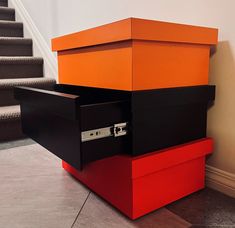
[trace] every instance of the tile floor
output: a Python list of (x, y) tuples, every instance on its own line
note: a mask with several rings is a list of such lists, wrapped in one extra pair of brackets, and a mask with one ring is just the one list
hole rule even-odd
[(14, 142), (2, 143), (0, 145), (0, 228), (87, 228), (123, 228), (127, 227), (146, 228), (157, 228), (210, 227), (230, 228), (235, 227), (235, 200), (216, 191), (207, 188), (190, 196), (180, 200), (145, 216), (133, 222), (124, 216), (86, 188), (64, 171), (61, 167), (61, 161), (37, 144), (30, 140), (19, 140)]

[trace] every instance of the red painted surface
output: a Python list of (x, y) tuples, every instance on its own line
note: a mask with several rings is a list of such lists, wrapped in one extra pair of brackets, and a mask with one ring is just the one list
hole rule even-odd
[(208, 138), (182, 145), (151, 153), (141, 156), (135, 157), (131, 157), (124, 155), (120, 155), (94, 162), (86, 166), (83, 171), (78, 171), (65, 162), (62, 163), (64, 169), (70, 173), (96, 193), (113, 205), (130, 218), (135, 219), (198, 190), (204, 188), (205, 166), (205, 156), (213, 151), (213, 143), (212, 139)]

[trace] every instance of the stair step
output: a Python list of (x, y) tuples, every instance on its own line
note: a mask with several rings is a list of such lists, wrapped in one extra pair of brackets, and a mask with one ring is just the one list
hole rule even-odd
[(0, 37), (23, 37), (23, 23), (19, 22), (8, 21), (0, 20)]
[(0, 20), (13, 21), (15, 21), (15, 9), (6, 7), (1, 7), (0, 5)]
[(1, 107), (0, 110), (0, 141), (5, 141), (15, 139), (23, 138), (24, 136), (22, 132), (21, 126), (20, 115), (20, 106), (16, 105), (17, 106), (9, 106)]
[(20, 38), (1, 37), (0, 38), (0, 56), (32, 56), (32, 39)]
[(0, 121), (7, 121), (11, 120), (11, 121), (15, 120), (19, 120), (20, 118), (20, 107), (19, 105), (16, 105), (12, 106), (5, 106), (0, 108)]
[(0, 79), (19, 78), (28, 78), (39, 77), (43, 76), (43, 58), (37, 57), (0, 57)]
[(7, 7), (8, 5), (8, 1), (6, 0), (0, 0), (0, 6), (2, 6)]
[(20, 103), (18, 101), (14, 99), (14, 87), (18, 86), (22, 86), (38, 88), (51, 90), (54, 84), (55, 84), (55, 80), (50, 78), (30, 78), (24, 79), (26, 78), (22, 78), (18, 79), (1, 79), (0, 82), (0, 106), (2, 106), (15, 105)]

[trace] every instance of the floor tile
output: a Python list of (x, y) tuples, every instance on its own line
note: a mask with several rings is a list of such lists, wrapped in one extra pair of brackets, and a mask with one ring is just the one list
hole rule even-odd
[(194, 227), (221, 227), (225, 228), (227, 227), (231, 227), (235, 228), (235, 199), (234, 199), (212, 189), (207, 188), (182, 199), (175, 202), (167, 206), (167, 210), (168, 209), (194, 225)]
[(78, 218), (73, 228), (132, 228), (136, 227), (141, 228), (181, 228), (190, 227), (190, 224), (171, 212), (164, 208), (158, 210), (139, 219), (132, 221), (126, 217), (122, 215), (122, 214), (93, 193), (91, 193)]
[(0, 227), (9, 228), (70, 228), (76, 217), (88, 194), (88, 190), (76, 181), (61, 168), (61, 161), (37, 144), (0, 151), (0, 209)]
[(22, 146), (34, 144), (36, 143), (32, 140), (28, 138), (24, 138), (26, 139), (21, 139), (12, 141), (2, 142), (0, 144), (0, 150), (3, 150), (12, 148)]
[(13, 148), (5, 150), (0, 150), (0, 162), (1, 176), (5, 176), (5, 178), (10, 177), (19, 176), (19, 174), (24, 177), (29, 176), (34, 176), (51, 175), (56, 173), (60, 173), (63, 171), (61, 165), (61, 160), (49, 152), (44, 148), (37, 144), (26, 146)]

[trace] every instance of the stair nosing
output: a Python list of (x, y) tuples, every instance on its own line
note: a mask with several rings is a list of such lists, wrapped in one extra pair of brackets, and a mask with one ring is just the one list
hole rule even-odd
[(0, 6), (0, 11), (3, 10), (3, 11), (7, 11), (14, 12), (15, 14), (15, 9), (13, 8), (8, 7)]
[(33, 40), (31, 38), (19, 37), (4, 37), (0, 36), (0, 41), (1, 39), (12, 40), (10, 39), (15, 40)]
[(33, 43), (32, 39), (28, 38), (18, 37), (0, 37), (0, 44), (18, 45), (32, 45)]
[(0, 90), (5, 90), (13, 88), (17, 86), (25, 86), (29, 87), (35, 85), (46, 85), (55, 84), (55, 79), (51, 78), (41, 77), (38, 77), (34, 78), (26, 78), (8, 79), (0, 79)]
[(0, 26), (3, 26), (1, 27), (6, 26), (21, 28), (23, 27), (23, 23), (21, 22), (14, 21), (4, 20), (0, 20)]
[(43, 64), (44, 60), (42, 57), (25, 56), (0, 56), (0, 64), (8, 64), (6, 65), (15, 64), (27, 64), (31, 65), (34, 64)]
[[(0, 122), (3, 121), (9, 121), (20, 120), (21, 116), (20, 105), (11, 105), (7, 106), (3, 106), (6, 110), (5, 111), (3, 107), (2, 111), (0, 106)], [(9, 110), (8, 110), (5, 108), (9, 108)], [(10, 110), (11, 108), (14, 110)]]

